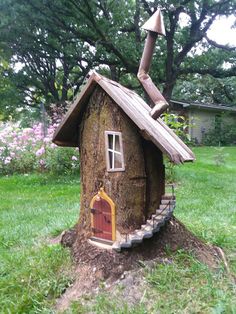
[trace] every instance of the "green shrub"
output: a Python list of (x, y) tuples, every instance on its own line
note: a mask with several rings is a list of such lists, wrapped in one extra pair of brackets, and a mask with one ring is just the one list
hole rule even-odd
[(221, 124), (220, 128), (218, 128), (214, 125), (215, 126), (212, 126), (210, 130), (204, 134), (203, 139), (202, 141), (204, 145), (211, 146), (219, 146), (219, 145), (223, 146), (232, 145), (236, 144), (236, 127), (234, 124), (230, 124), (224, 123), (225, 124)]
[(190, 143), (191, 140), (189, 135), (187, 131), (190, 125), (188, 119), (183, 116), (180, 116), (174, 113), (170, 113), (169, 112), (162, 114), (161, 118), (175, 133), (177, 135), (186, 143)]
[[(189, 135), (187, 131), (190, 125), (188, 120), (183, 116), (180, 116), (174, 113), (164, 113), (161, 117), (164, 122), (174, 131), (176, 135), (180, 137), (185, 143), (190, 144), (191, 140)], [(175, 166), (169, 159), (165, 158), (164, 163), (165, 161), (165, 173), (166, 179), (168, 183), (172, 183), (176, 181), (176, 175)]]

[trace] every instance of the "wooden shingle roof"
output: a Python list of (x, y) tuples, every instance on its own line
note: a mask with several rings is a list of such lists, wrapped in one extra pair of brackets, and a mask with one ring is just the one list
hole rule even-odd
[(60, 146), (65, 146), (76, 147), (78, 144), (78, 125), (82, 115), (83, 110), (87, 103), (96, 86), (99, 85), (115, 102), (138, 127), (142, 136), (151, 141), (164, 153), (168, 156), (171, 161), (177, 164), (183, 162), (196, 160), (194, 154), (174, 132), (159, 118), (156, 120), (150, 116), (151, 107), (136, 93), (124, 87), (118, 83), (108, 79), (94, 72), (90, 77), (88, 81), (69, 109), (54, 135), (53, 142)]

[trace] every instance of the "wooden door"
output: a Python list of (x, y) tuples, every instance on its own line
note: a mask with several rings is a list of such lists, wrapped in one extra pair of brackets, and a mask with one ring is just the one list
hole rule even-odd
[(106, 194), (103, 187), (101, 187), (96, 195), (92, 199), (90, 204), (91, 216), (91, 222), (92, 232), (94, 237), (106, 240), (112, 241), (116, 240), (115, 205), (111, 198)]
[(95, 237), (113, 241), (112, 240), (112, 213), (110, 204), (104, 199), (98, 196), (94, 202), (91, 211), (93, 215), (93, 226), (92, 230)]

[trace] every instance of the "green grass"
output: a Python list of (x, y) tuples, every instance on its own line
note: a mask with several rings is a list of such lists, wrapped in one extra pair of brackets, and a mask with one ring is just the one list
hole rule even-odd
[(4, 177), (0, 178), (0, 257), (0, 313), (40, 313), (46, 310), (71, 282), (72, 277), (68, 269), (72, 268), (70, 256), (69, 252), (58, 245), (48, 245), (48, 239), (54, 235), (58, 234), (63, 230), (73, 225), (78, 217), (79, 201), (79, 178), (51, 177), (44, 175), (31, 175), (27, 176), (22, 176)]
[[(223, 267), (214, 272), (190, 255), (181, 251), (174, 255), (170, 255), (170, 263), (159, 265), (152, 271), (146, 272), (146, 279), (148, 283), (142, 303), (135, 306), (129, 306), (122, 298), (118, 291), (115, 298), (106, 293), (101, 294), (96, 297), (96, 301), (88, 300), (87, 304), (74, 303), (68, 313), (84, 313), (137, 314), (145, 314), (198, 313), (231, 314), (236, 313), (236, 285), (227, 275)], [(236, 147), (229, 147), (222, 150), (208, 147), (193, 148), (197, 158), (197, 162), (181, 165), (175, 169), (177, 204), (175, 215), (195, 234), (209, 244), (214, 244), (223, 248), (226, 253), (232, 273), (236, 274)], [(222, 164), (218, 167), (218, 164), (219, 158)]]
[(161, 309), (161, 313), (236, 313), (236, 297), (235, 299), (236, 288), (233, 284), (221, 270), (214, 273), (208, 269), (208, 267), (202, 264), (195, 259), (193, 257), (182, 252), (178, 252), (171, 263), (166, 265), (158, 265), (155, 270), (147, 275), (148, 280), (151, 285), (152, 292), (150, 293), (155, 301), (152, 306), (152, 311), (154, 314), (157, 309)]
[(203, 147), (201, 148), (196, 148), (195, 152), (197, 156), (197, 161), (192, 164), (187, 164), (177, 168), (177, 179), (179, 183), (176, 190), (177, 196), (177, 206), (175, 215), (199, 237), (205, 241), (222, 247), (228, 254), (229, 259), (232, 255), (232, 262), (231, 266), (236, 274), (236, 182), (236, 147), (230, 147), (226, 148), (222, 151), (225, 161), (221, 166), (216, 166), (215, 158), (218, 153), (216, 148)]
[[(56, 299), (71, 282), (72, 278), (71, 272), (72, 264), (68, 251), (58, 245), (49, 245), (47, 239), (53, 235), (59, 234), (61, 230), (73, 226), (78, 217), (79, 199), (79, 178), (51, 177), (44, 175), (22, 176), (4, 177), (0, 179), (0, 313), (53, 313), (53, 305)], [(93, 301), (84, 299), (83, 306), (80, 301), (74, 303), (67, 313), (115, 313), (119, 314), (132, 313), (140, 314), (153, 313), (236, 313), (236, 285), (228, 278), (223, 269), (213, 272), (196, 260), (193, 256), (181, 251), (174, 255), (170, 253), (170, 263), (159, 265), (152, 271), (146, 272), (145, 276), (147, 283), (142, 303), (135, 306), (131, 306), (123, 301), (118, 292), (115, 298), (105, 292), (93, 297)], [(228, 258), (231, 271), (236, 272), (236, 147), (224, 148), (222, 152), (214, 148), (207, 148), (194, 148), (198, 161), (191, 163), (176, 168), (176, 181), (177, 206), (174, 214), (194, 233), (206, 242), (217, 245), (223, 248)], [(215, 163), (220, 160), (221, 166)]]
[(166, 264), (159, 264), (151, 271), (146, 269), (146, 279), (147, 283), (140, 303), (134, 306), (130, 307), (128, 303), (123, 300), (122, 293), (122, 289), (118, 290), (112, 298), (108, 293), (103, 293), (91, 298), (81, 302), (74, 302), (70, 309), (65, 313), (82, 314), (92, 313), (103, 314), (154, 314), (158, 313), (163, 314), (174, 314), (205, 313), (224, 314), (236, 313), (236, 287), (224, 273), (222, 269), (214, 273), (206, 266), (197, 261), (194, 257), (179, 250)]

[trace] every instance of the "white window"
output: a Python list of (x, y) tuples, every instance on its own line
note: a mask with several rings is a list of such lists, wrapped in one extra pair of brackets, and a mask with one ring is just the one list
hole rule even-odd
[(105, 135), (106, 153), (106, 157), (107, 171), (123, 171), (125, 170), (124, 163), (123, 149), (122, 142), (122, 136), (121, 132), (107, 131), (105, 131)]

